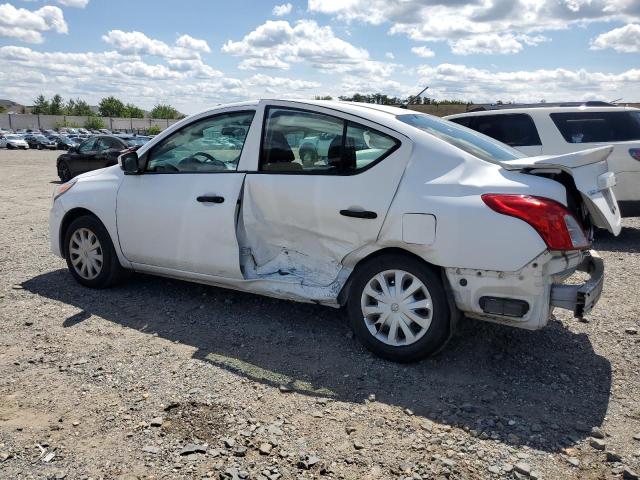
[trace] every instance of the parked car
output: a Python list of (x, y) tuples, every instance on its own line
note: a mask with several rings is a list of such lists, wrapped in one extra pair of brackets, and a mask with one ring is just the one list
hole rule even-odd
[(616, 184), (614, 188), (623, 216), (640, 216), (640, 110), (635, 108), (622, 107), (602, 102), (589, 102), (585, 104), (574, 105), (560, 104), (556, 105), (540, 104), (522, 106), (512, 105), (489, 107), (482, 110), (445, 117), (450, 120), (490, 136), (507, 144), (530, 156), (563, 154), (605, 145), (613, 145), (613, 152), (607, 161), (616, 176)]
[(44, 149), (52, 149), (52, 150), (57, 148), (56, 142), (51, 140), (45, 136), (40, 134), (29, 134), (24, 137), (25, 141), (28, 143), (30, 148), (34, 148), (39, 150)]
[(118, 134), (117, 137), (125, 141), (129, 147), (141, 146), (147, 143), (150, 139), (150, 137), (142, 135)]
[(29, 149), (29, 146), (22, 136), (15, 134), (10, 134), (8, 135), (4, 135), (0, 137), (0, 147), (10, 149), (25, 149), (25, 150)]
[(74, 139), (70, 138), (65, 135), (58, 135), (56, 138), (57, 148), (61, 150), (67, 150), (73, 147), (79, 146), (79, 142), (75, 141)]
[[(469, 317), (534, 330), (545, 326), (554, 307), (569, 309), (578, 317), (588, 314), (600, 298), (603, 282), (603, 262), (591, 249), (591, 224), (619, 233), (622, 226), (607, 164), (611, 146), (566, 155), (530, 158), (497, 141), (466, 128), (432, 116), (386, 106), (336, 102), (263, 100), (216, 107), (178, 122), (135, 151), (125, 151), (115, 166), (79, 176), (57, 188), (49, 220), (52, 252), (65, 258), (72, 276), (86, 287), (103, 288), (115, 284), (128, 269), (304, 302), (347, 307), (354, 332), (367, 347), (380, 356), (397, 361), (415, 361), (438, 350), (446, 342), (460, 313)], [(329, 151), (327, 163), (304, 164), (288, 140), (325, 134), (342, 135), (341, 145)], [(201, 140), (233, 126), (245, 126), (247, 132), (240, 150), (209, 145), (205, 151)], [(584, 283), (567, 285), (561, 282), (577, 270), (584, 270), (590, 278)], [(358, 151), (351, 145), (370, 143), (373, 147)], [(565, 175), (548, 178), (551, 171), (562, 171)]]
[(57, 160), (57, 169), (59, 177), (62, 181), (67, 181), (81, 173), (103, 168), (116, 164), (119, 153), (131, 146), (124, 140), (114, 136), (101, 135), (91, 137), (83, 141), (78, 145), (70, 147), (68, 151), (60, 155)]

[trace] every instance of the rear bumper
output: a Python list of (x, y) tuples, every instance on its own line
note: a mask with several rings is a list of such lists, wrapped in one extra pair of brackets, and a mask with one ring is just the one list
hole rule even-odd
[[(544, 327), (548, 322), (553, 308), (558, 307), (570, 310), (579, 318), (588, 314), (600, 298), (604, 277), (604, 266), (602, 260), (595, 251), (552, 252), (546, 251), (520, 270), (512, 272), (450, 268), (445, 269), (458, 309), (468, 317), (512, 326), (530, 330), (536, 330)], [(589, 279), (581, 284), (562, 284), (577, 270), (589, 273)]]
[(604, 281), (604, 262), (595, 251), (590, 251), (585, 256), (583, 260), (577, 268), (578, 271), (586, 272), (591, 276), (588, 280), (582, 284), (571, 284), (567, 285), (554, 283), (551, 288), (551, 306), (557, 307), (573, 311), (576, 318), (581, 318), (589, 313), (598, 301), (602, 292)]

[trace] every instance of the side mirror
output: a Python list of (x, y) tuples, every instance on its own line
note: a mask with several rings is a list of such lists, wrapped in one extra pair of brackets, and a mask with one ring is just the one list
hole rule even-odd
[(140, 158), (134, 148), (130, 148), (124, 151), (118, 158), (118, 162), (121, 168), (125, 174), (133, 175), (140, 174), (144, 171), (145, 167), (145, 154)]

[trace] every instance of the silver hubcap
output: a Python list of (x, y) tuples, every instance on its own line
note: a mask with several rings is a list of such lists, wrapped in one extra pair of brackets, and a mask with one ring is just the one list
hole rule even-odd
[(101, 272), (103, 265), (103, 254), (102, 247), (96, 235), (90, 230), (86, 228), (80, 228), (72, 234), (69, 244), (69, 252), (72, 264), (77, 274), (87, 280), (91, 280), (97, 277)]
[(432, 299), (426, 286), (413, 274), (400, 270), (387, 270), (376, 275), (368, 282), (361, 296), (361, 305), (364, 321), (369, 331), (375, 338), (384, 343), (393, 346), (406, 346), (414, 343), (424, 336), (431, 324), (433, 312)]

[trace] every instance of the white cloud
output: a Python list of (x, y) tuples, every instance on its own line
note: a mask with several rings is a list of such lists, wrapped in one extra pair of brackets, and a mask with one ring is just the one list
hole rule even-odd
[(137, 53), (125, 54), (117, 51), (74, 53), (66, 52), (44, 52), (17, 46), (0, 46), (0, 64), (7, 68), (0, 69), (0, 90), (14, 99), (28, 104), (40, 93), (49, 96), (59, 92), (64, 98), (75, 98), (79, 96), (94, 104), (105, 96), (114, 95), (126, 102), (132, 102), (145, 108), (150, 108), (159, 101), (168, 101), (186, 113), (201, 109), (203, 105), (255, 98), (266, 95), (277, 97), (309, 97), (321, 92), (321, 83), (302, 79), (256, 74), (244, 79), (230, 77), (199, 59), (161, 59), (165, 63), (148, 63)]
[(205, 53), (210, 53), (211, 49), (206, 41), (201, 39), (197, 39), (185, 34), (179, 37), (175, 42), (176, 46), (184, 48), (189, 50), (198, 51)]
[(591, 50), (598, 50), (611, 48), (619, 52), (628, 53), (636, 53), (640, 52), (640, 24), (629, 24), (624, 26), (599, 35), (591, 42)]
[(0, 4), (0, 37), (14, 38), (29, 43), (41, 43), (44, 41), (42, 34), (48, 31), (54, 31), (58, 33), (68, 33), (68, 27), (64, 19), (63, 11), (60, 8), (52, 6), (45, 6), (37, 10), (33, 11), (23, 8), (17, 8), (8, 3)]
[(390, 60), (394, 60), (395, 59), (395, 55), (391, 52), (386, 52), (384, 57)]
[(416, 41), (448, 41), (454, 52), (477, 53), (513, 53), (521, 50), (526, 45), (535, 45), (542, 40), (525, 35), (565, 29), (572, 25), (581, 25), (597, 21), (623, 21), (628, 22), (640, 19), (640, 8), (637, 0), (407, 0), (401, 2), (384, 0), (308, 0), (309, 11), (332, 15), (347, 22), (356, 21), (375, 25), (390, 24), (389, 32), (393, 34), (403, 34)]
[(290, 66), (289, 64), (277, 58), (266, 56), (262, 58), (251, 57), (253, 58), (247, 58), (241, 61), (238, 67), (241, 70), (255, 70), (259, 68), (273, 69), (280, 70), (289, 70)]
[(71, 7), (81, 8), (85, 8), (89, 2), (89, 0), (57, 0), (58, 3), (64, 6)]
[(277, 5), (273, 7), (272, 14), (279, 17), (287, 15), (291, 13), (292, 9), (292, 4), (290, 3), (284, 3), (286, 4)]
[(311, 81), (299, 80), (282, 77), (274, 77), (262, 74), (256, 74), (246, 80), (246, 84), (250, 86), (279, 87), (278, 88), (289, 90), (307, 90), (321, 87), (320, 83)]
[(522, 43), (516, 39), (513, 35), (509, 34), (505, 35), (491, 34), (482, 34), (470, 37), (452, 41), (450, 42), (452, 53), (459, 55), (482, 54), (513, 54), (522, 51), (523, 47)]
[(270, 20), (261, 25), (238, 41), (228, 41), (222, 48), (222, 52), (246, 58), (239, 67), (243, 69), (251, 69), (268, 65), (268, 68), (288, 69), (291, 63), (308, 62), (316, 69), (326, 72), (345, 73), (349, 72), (365, 74), (388, 76), (393, 69), (394, 65), (369, 59), (369, 52), (337, 37), (329, 26), (321, 26), (310, 20), (301, 20), (292, 25), (288, 21), (280, 20), (274, 21)]
[(417, 46), (419, 47), (415, 47), (411, 48), (412, 53), (413, 53), (418, 56), (424, 58), (429, 58), (435, 56), (435, 54), (432, 50), (425, 46)]
[(434, 67), (424, 65), (418, 69), (419, 84), (430, 86), (429, 95), (439, 99), (454, 98), (479, 102), (511, 101), (524, 102), (537, 102), (543, 99), (549, 101), (601, 99), (599, 98), (633, 97), (640, 86), (640, 69), (632, 69), (616, 74), (591, 71), (583, 69), (571, 70), (561, 68), (511, 71), (496, 71), (469, 67), (458, 64), (441, 64)]
[(183, 35), (177, 39), (175, 46), (170, 46), (165, 42), (155, 39), (150, 38), (143, 33), (138, 31), (125, 32), (120, 30), (112, 30), (102, 36), (103, 40), (112, 45), (120, 52), (124, 54), (130, 54), (151, 55), (165, 58), (184, 59), (200, 59), (200, 52), (211, 52), (210, 48), (205, 40), (196, 39), (188, 35)]

